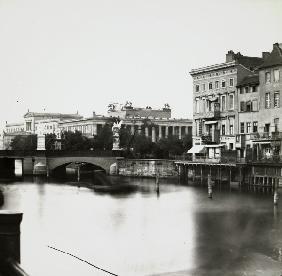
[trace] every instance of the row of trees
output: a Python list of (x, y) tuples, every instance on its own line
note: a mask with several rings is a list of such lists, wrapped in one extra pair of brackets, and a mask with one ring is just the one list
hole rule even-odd
[[(122, 127), (120, 131), (120, 146), (123, 150), (125, 156), (129, 157), (148, 158), (168, 158), (174, 155), (180, 155), (187, 151), (192, 145), (192, 137), (187, 135), (183, 137), (180, 141), (177, 136), (171, 136), (161, 139), (155, 143), (150, 140), (152, 139), (141, 133), (137, 133), (132, 134), (130, 130), (124, 127)], [(111, 128), (112, 126), (112, 121), (102, 127), (98, 134), (92, 138), (88, 138), (82, 135), (82, 133), (78, 131), (72, 132), (68, 131), (62, 132), (62, 138), (60, 141), (62, 149), (67, 151), (88, 150), (112, 150), (113, 137)], [(35, 150), (37, 146), (37, 135), (29, 135), (27, 136), (16, 136), (11, 143), (11, 148), (14, 150)], [(46, 150), (55, 150), (55, 144), (58, 143), (55, 134), (47, 134), (45, 138)]]

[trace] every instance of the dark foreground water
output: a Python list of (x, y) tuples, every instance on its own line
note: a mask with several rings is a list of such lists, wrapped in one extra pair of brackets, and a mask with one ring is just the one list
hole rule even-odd
[(76, 182), (48, 182), (38, 179), (21, 182), (0, 183), (5, 195), (5, 205), (1, 208), (20, 211), (24, 213), (21, 229), (22, 265), (30, 275), (51, 276), (61, 275), (76, 276), (111, 275), (94, 268), (70, 256), (49, 248), (51, 246), (77, 256), (118, 275), (254, 275), (282, 275), (282, 201), (275, 210), (271, 195), (261, 195), (215, 190), (213, 200), (207, 199), (207, 190), (199, 187), (184, 186), (176, 183), (160, 181), (160, 189), (157, 193), (154, 181), (124, 178), (113, 178), (114, 183), (137, 185), (132, 188), (124, 186), (119, 190), (97, 189), (77, 186)]

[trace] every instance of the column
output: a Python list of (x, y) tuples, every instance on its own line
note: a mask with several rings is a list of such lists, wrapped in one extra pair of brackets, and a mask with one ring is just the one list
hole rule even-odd
[(175, 126), (172, 126), (172, 134), (174, 137), (175, 133)]
[(145, 128), (145, 136), (148, 137), (149, 135), (149, 130), (147, 126)]
[(91, 134), (96, 135), (97, 135), (97, 124), (93, 124), (93, 128), (92, 129), (93, 133)]
[(156, 131), (154, 125), (152, 128), (152, 142), (155, 143), (156, 141)]
[(188, 126), (185, 126), (185, 135), (188, 135)]
[(181, 126), (178, 126), (179, 131), (178, 136), (179, 134), (179, 140), (181, 140), (182, 136), (181, 132), (182, 128)]
[(165, 126), (165, 138), (169, 137), (168, 136), (168, 126)]
[(159, 139), (162, 139), (162, 126), (159, 126)]
[(142, 127), (141, 129), (142, 125), (138, 125), (138, 133), (141, 134), (142, 132)]
[(131, 124), (131, 134), (134, 135), (135, 129), (134, 123), (132, 126)]

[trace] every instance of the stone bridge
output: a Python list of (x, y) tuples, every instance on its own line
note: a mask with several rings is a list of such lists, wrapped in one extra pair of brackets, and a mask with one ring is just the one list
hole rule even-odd
[(86, 163), (91, 164), (101, 169), (105, 170), (106, 173), (110, 173), (110, 169), (113, 164), (117, 163), (117, 161), (124, 158), (113, 156), (112, 151), (82, 151), (72, 152), (56, 151), (52, 152), (42, 151), (12, 151), (9, 150), (5, 151), (0, 151), (0, 171), (7, 171), (11, 170), (15, 168), (15, 160), (22, 161), (22, 171), (24, 175), (33, 174), (42, 174), (48, 175), (52, 173), (58, 167), (72, 163)]

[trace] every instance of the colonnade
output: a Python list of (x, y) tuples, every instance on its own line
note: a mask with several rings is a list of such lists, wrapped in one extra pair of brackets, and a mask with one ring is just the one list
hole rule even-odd
[[(163, 138), (167, 138), (170, 135), (178, 136), (179, 139), (182, 139), (184, 136), (189, 134), (189, 130), (189, 126), (181, 125), (166, 125), (164, 124), (160, 125), (154, 124), (149, 126), (141, 123), (123, 123), (123, 126), (129, 129), (132, 135), (136, 133), (144, 133), (146, 137), (151, 137), (153, 143)], [(100, 129), (106, 122), (100, 122), (98, 123), (92, 123), (76, 124), (61, 126), (62, 130), (70, 131), (74, 131), (76, 130), (82, 132), (83, 134), (87, 134), (92, 136), (98, 134)], [(192, 132), (192, 124), (190, 127), (191, 128), (190, 132)]]

